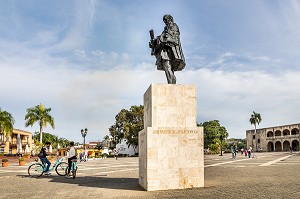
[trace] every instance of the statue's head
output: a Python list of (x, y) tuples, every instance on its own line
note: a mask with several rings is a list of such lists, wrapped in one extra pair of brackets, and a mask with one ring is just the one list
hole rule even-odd
[(165, 23), (171, 21), (169, 22), (173, 22), (173, 17), (171, 15), (167, 14), (163, 16), (163, 20)]

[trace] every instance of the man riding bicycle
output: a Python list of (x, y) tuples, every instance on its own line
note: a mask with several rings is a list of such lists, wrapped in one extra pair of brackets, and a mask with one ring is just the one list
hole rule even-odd
[(46, 142), (44, 147), (42, 147), (40, 153), (39, 152), (38, 156), (43, 164), (47, 164), (46, 170), (45, 171), (45, 175), (51, 175), (51, 172), (50, 174), (49, 169), (51, 164), (49, 160), (47, 159), (47, 155), (48, 155), (46, 151), (47, 149), (48, 148), (49, 148), (51, 144), (50, 142)]

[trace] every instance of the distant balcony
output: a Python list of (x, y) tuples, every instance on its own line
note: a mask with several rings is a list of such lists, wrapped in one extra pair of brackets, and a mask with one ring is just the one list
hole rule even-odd
[(299, 138), (300, 136), (299, 134), (295, 134), (297, 135), (288, 135), (280, 136), (268, 137), (265, 139), (269, 140), (282, 139), (296, 138)]
[(6, 145), (4, 141), (0, 142), (0, 147), (5, 147)]
[[(10, 147), (17, 147), (17, 141), (13, 141), (11, 142), (10, 143)], [(25, 141), (20, 142), (22, 143), (22, 147), (25, 147), (27, 145), (25, 144), (29, 144)]]

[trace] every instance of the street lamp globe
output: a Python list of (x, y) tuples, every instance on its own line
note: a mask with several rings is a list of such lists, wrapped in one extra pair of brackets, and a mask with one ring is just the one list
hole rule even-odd
[(81, 134), (84, 139), (84, 150), (85, 148), (85, 138), (87, 134), (88, 130), (86, 127), (85, 129), (81, 129)]

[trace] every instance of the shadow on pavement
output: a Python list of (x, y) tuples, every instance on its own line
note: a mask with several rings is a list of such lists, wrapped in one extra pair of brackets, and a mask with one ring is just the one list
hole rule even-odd
[[(92, 176), (79, 176), (75, 178), (77, 179), (70, 178), (68, 179), (64, 176), (60, 176), (54, 175), (52, 176), (42, 176), (38, 178), (33, 178), (31, 179), (37, 180), (46, 179), (44, 178), (52, 179), (48, 182), (62, 183), (67, 184), (72, 184), (80, 186), (92, 187), (99, 188), (116, 189), (125, 190), (129, 190), (144, 191), (144, 189), (140, 187), (138, 180), (138, 178), (116, 178)], [(19, 177), (27, 178), (31, 178), (30, 176), (26, 175), (16, 175)]]

